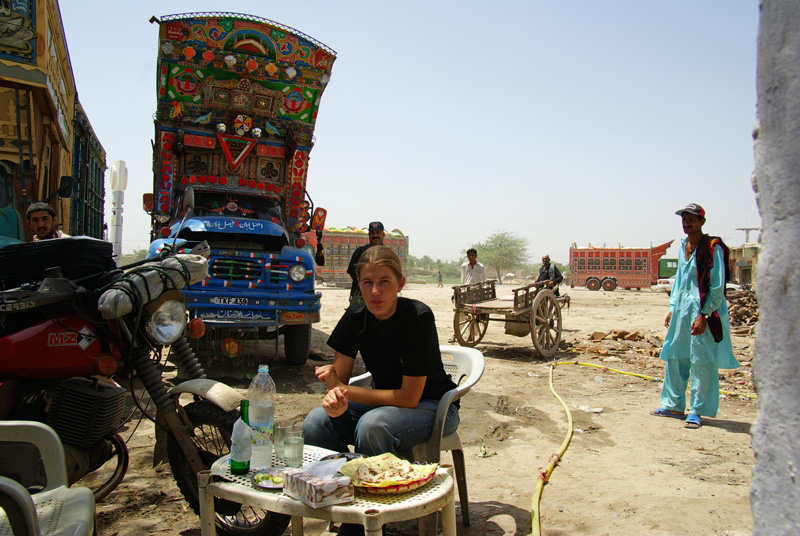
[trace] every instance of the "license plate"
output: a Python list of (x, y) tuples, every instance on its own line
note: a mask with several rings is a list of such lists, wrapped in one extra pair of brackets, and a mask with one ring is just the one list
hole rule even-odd
[(210, 303), (218, 305), (235, 305), (240, 306), (248, 304), (248, 299), (239, 297), (214, 297), (210, 299)]

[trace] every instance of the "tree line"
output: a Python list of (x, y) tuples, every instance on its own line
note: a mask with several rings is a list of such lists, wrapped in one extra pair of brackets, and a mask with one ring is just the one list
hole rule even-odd
[[(412, 271), (441, 271), (444, 278), (460, 278), (460, 267), (466, 260), (466, 249), (475, 248), (478, 253), (478, 261), (484, 264), (487, 270), (487, 277), (502, 281), (505, 274), (515, 272), (520, 269), (528, 271), (532, 277), (536, 277), (542, 262), (534, 263), (530, 262), (529, 246), (527, 239), (508, 231), (496, 231), (482, 241), (469, 245), (463, 249), (461, 259), (453, 261), (434, 260), (429, 256), (416, 257), (409, 255), (407, 259), (407, 270)], [(569, 276), (569, 267), (555, 263), (565, 277)]]

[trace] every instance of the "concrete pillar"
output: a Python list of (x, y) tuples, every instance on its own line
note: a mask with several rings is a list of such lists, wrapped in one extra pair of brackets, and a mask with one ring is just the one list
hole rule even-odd
[(800, 267), (797, 250), (800, 239), (800, 59), (800, 1), (762, 0), (758, 47), (758, 127), (755, 133), (755, 168), (754, 185), (762, 218), (761, 253), (758, 261), (757, 286), (759, 313), (754, 362), (755, 383), (759, 399), (758, 417), (753, 427), (753, 443), (755, 459), (751, 491), (754, 535), (800, 535), (800, 359)]

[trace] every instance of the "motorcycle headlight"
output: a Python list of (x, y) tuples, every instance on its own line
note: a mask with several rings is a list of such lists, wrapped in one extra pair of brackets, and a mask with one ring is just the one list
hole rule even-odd
[(147, 332), (158, 344), (165, 345), (171, 344), (178, 340), (184, 332), (187, 322), (186, 308), (182, 302), (172, 300), (168, 300), (163, 303), (151, 316), (146, 326)]
[(301, 282), (306, 276), (306, 269), (303, 265), (299, 264), (295, 264), (289, 268), (288, 273), (289, 279), (294, 282), (297, 283)]

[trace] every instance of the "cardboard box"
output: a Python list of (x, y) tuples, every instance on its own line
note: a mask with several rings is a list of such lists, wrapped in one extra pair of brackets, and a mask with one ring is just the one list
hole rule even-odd
[(284, 476), (283, 489), (286, 494), (314, 508), (350, 502), (354, 500), (354, 488), (351, 477), (339, 475), (328, 478), (320, 478), (306, 472), (300, 468), (290, 468), (283, 471)]

